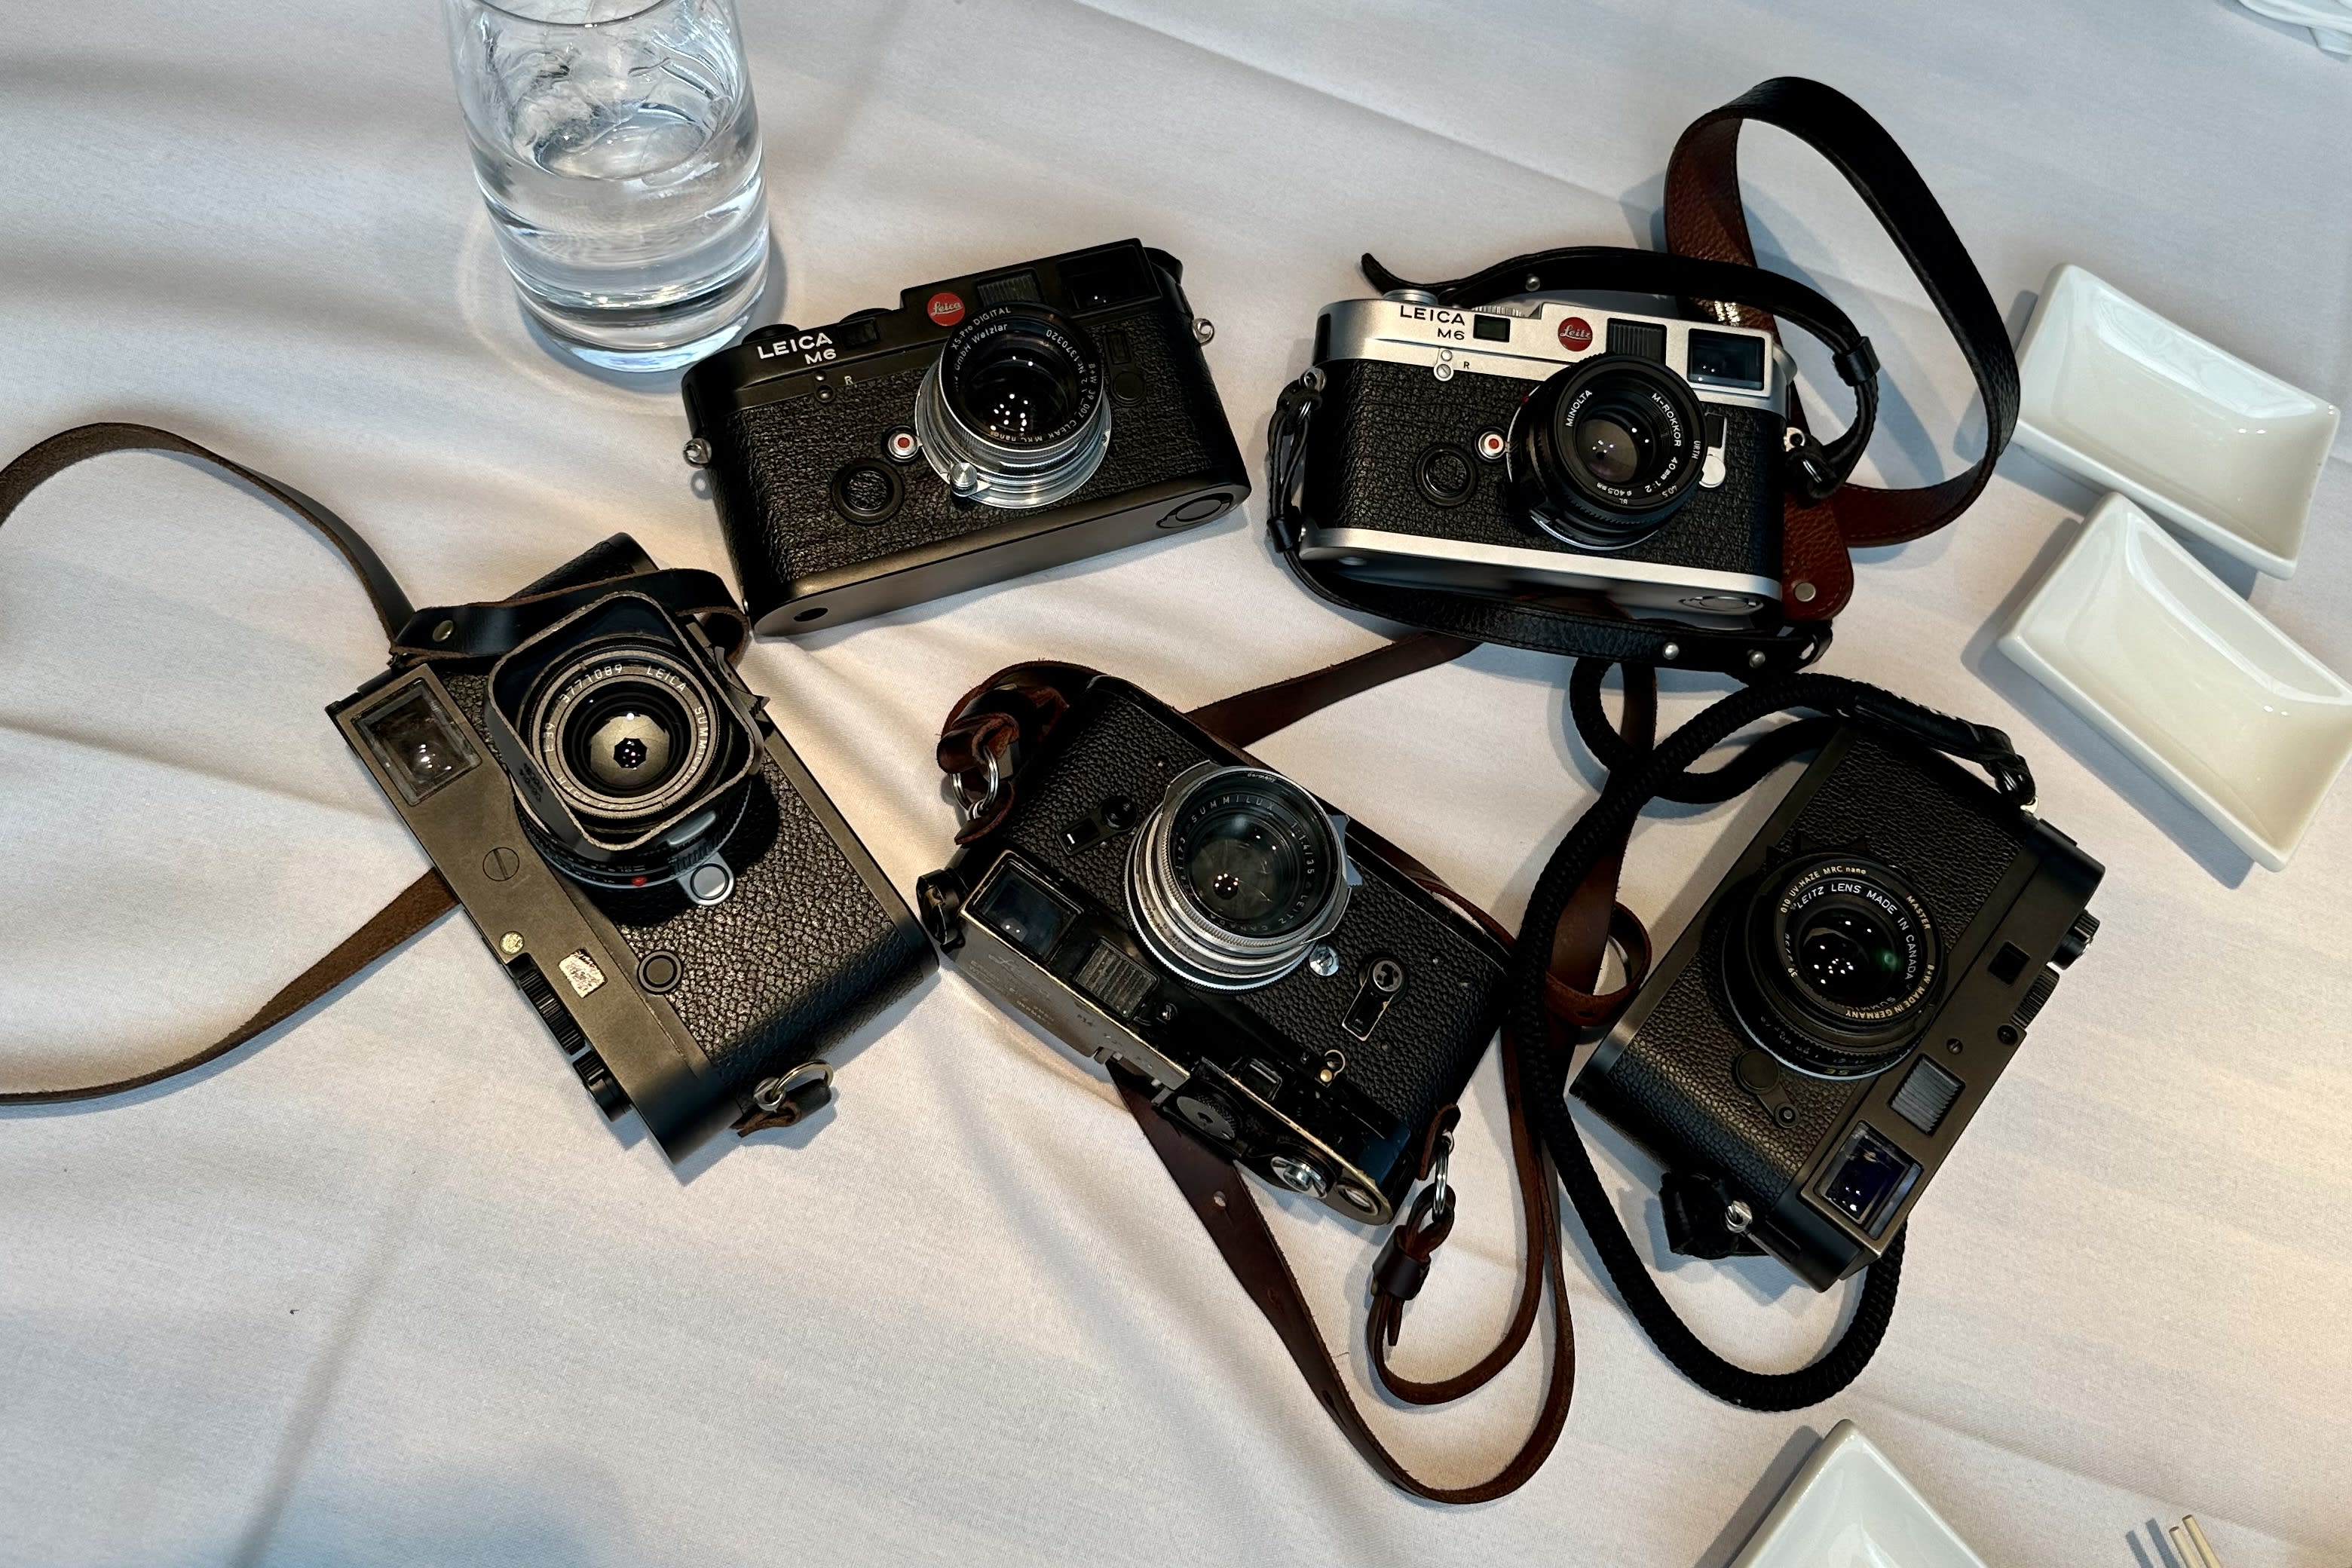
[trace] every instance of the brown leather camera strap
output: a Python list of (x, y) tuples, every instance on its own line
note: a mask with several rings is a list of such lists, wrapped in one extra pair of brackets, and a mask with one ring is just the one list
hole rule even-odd
[[(388, 637), (395, 637), (415, 614), (395, 578), (362, 536), (336, 515), (300, 492), (186, 438), (147, 425), (102, 422), (70, 429), (37, 444), (0, 470), (0, 524), (39, 484), (74, 464), (110, 453), (151, 449), (191, 458), (241, 479), (291, 511), (335, 546), (361, 582)], [(0, 1106), (60, 1103), (99, 1098), (145, 1087), (196, 1069), (296, 1016), (437, 921), (457, 905), (456, 897), (437, 870), (427, 870), (368, 921), (278, 992), (231, 1033), (166, 1065), (127, 1078), (98, 1084), (0, 1092)]]
[(226, 1037), (165, 1065), (131, 1077), (94, 1085), (29, 1090), (0, 1091), (0, 1106), (62, 1103), (100, 1098), (139, 1089), (195, 1070), (299, 1014), (407, 942), (457, 906), (456, 895), (437, 870), (428, 870), (374, 916), (269, 999), (258, 1011)]
[[(1776, 78), (1695, 121), (1679, 140), (1669, 163), (1664, 189), (1664, 217), (1668, 248), (1687, 256), (1747, 265), (1757, 261), (1740, 185), (1737, 152), (1741, 128), (1752, 120), (1794, 134), (1839, 170), (1893, 239), (1950, 331), (1975, 379), (1988, 416), (1985, 452), (1968, 470), (1931, 485), (1887, 490), (1849, 482), (1820, 502), (1790, 498), (1784, 529), (1784, 599), (1792, 620), (1828, 620), (1844, 605), (1853, 587), (1848, 548), (1903, 542), (1933, 531), (1958, 516), (1982, 491), (2014, 427), (2020, 401), (2019, 373), (2005, 325), (1966, 247), (1913, 163), (1885, 129), (1853, 100), (1816, 80)], [(1723, 303), (1744, 325), (1779, 332), (1775, 319), (1752, 306)], [(1791, 423), (1805, 429), (1805, 415), (1791, 391)], [(1811, 585), (1811, 595), (1794, 591), (1799, 583)]]
[[(395, 637), (415, 614), (407, 597), (383, 561), (351, 525), (298, 490), (180, 436), (155, 427), (131, 423), (100, 423), (68, 430), (37, 444), (0, 470), (0, 524), (41, 483), (73, 464), (118, 451), (155, 450), (192, 458), (239, 478), (289, 510), (333, 544), (359, 579), (389, 637)], [(296, 1016), (437, 921), (457, 904), (455, 895), (437, 871), (429, 869), (368, 921), (290, 983), (229, 1034), (166, 1065), (127, 1078), (99, 1084), (0, 1092), (0, 1106), (58, 1103), (99, 1098), (145, 1087), (196, 1069)]]
[[(1408, 1300), (1419, 1292), (1454, 1221), (1454, 1195), (1437, 1174), (1459, 1111), (1450, 1107), (1432, 1123), (1417, 1173), (1426, 1184), (1391, 1236), (1374, 1269), (1365, 1339), (1375, 1381), (1400, 1402), (1425, 1405), (1451, 1403), (1485, 1387), (1516, 1359), (1529, 1342), (1548, 1289), (1553, 1310), (1544, 1400), (1522, 1446), (1492, 1476), (1463, 1487), (1434, 1486), (1405, 1468), (1371, 1429), (1322, 1335), (1296, 1277), (1238, 1166), (1160, 1114), (1142, 1082), (1120, 1071), (1113, 1075), (1122, 1099), (1246, 1295), (1261, 1310), (1335, 1425), (1376, 1472), (1402, 1490), (1443, 1503), (1478, 1503), (1515, 1491), (1540, 1468), (1564, 1426), (1575, 1380), (1573, 1331), (1565, 1291), (1558, 1186), (1528, 1114), (1516, 1053), (1505, 1050), (1502, 1066), (1512, 1165), (1524, 1223), (1523, 1263), (1511, 1317), (1495, 1345), (1466, 1370), (1433, 1382), (1405, 1378), (1390, 1363)], [(1070, 695), (1094, 672), (1070, 664), (1031, 664), (999, 672), (963, 696), (942, 729), (938, 758), (967, 800), (980, 803), (958, 841), (967, 842), (1000, 821), (1013, 801), (1020, 763), (1070, 710)], [(1194, 710), (1187, 718), (1239, 749), (1316, 711), (1391, 679), (1454, 659), (1479, 645), (1468, 639), (1422, 632), (1396, 639), (1349, 659)], [(1512, 933), (1414, 858), (1353, 821), (1349, 831), (1426, 889), (1452, 903), (1507, 947)], [(1598, 923), (1601, 942), (1640, 928), (1628, 912), (1604, 907)], [(1580, 991), (1562, 991), (1563, 1007), (1592, 1001)]]

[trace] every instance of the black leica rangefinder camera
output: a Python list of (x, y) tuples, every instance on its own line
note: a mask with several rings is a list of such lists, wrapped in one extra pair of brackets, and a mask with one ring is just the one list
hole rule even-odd
[(1821, 1289), (1875, 1260), (1905, 1220), (2098, 923), (2085, 908), (2104, 871), (2070, 839), (1941, 755), (1876, 729), (1840, 728), (1603, 1039), (1573, 1087), (1580, 1098), (1660, 1157), (1669, 1173), (1662, 1198), (1671, 1247), (1711, 1258), (1762, 1249)]
[(919, 889), (926, 925), (967, 977), (1076, 1049), (1148, 1080), (1160, 1110), (1227, 1156), (1357, 1222), (1386, 1223), (1406, 1193), (1430, 1122), (1457, 1098), (1495, 1029), (1506, 955), (1496, 941), (1416, 883), (1320, 800), (1126, 681), (1095, 675), (1073, 694), (1070, 710), (1008, 782), (1011, 808)]
[(1783, 353), (1765, 331), (1544, 301), (1504, 302), (1471, 309), (1441, 306), (1425, 291), (1408, 289), (1329, 305), (1318, 320), (1308, 385), (1322, 392), (1304, 461), (1300, 557), (1370, 581), (1500, 594), (1570, 592), (1599, 596), (1634, 615), (1740, 629), (1779, 618), (1789, 369)]
[(677, 1159), (723, 1128), (791, 1124), (831, 1098), (831, 1071), (821, 1054), (917, 981), (929, 965), (929, 946), (902, 900), (698, 621), (630, 584), (665, 577), (625, 534), (614, 536), (516, 596), (526, 602), (591, 585), (608, 588), (495, 658), (404, 658), (329, 710), (609, 1120), (634, 1107), (667, 1156)]
[(1176, 258), (1130, 240), (906, 289), (897, 310), (866, 310), (824, 328), (767, 327), (690, 369), (682, 386), (692, 433), (688, 459), (706, 467), (738, 579), (759, 632), (782, 635), (829, 626), (1149, 540), (1218, 518), (1247, 496), (1249, 482), (1202, 351), (1213, 331), (1185, 301)]

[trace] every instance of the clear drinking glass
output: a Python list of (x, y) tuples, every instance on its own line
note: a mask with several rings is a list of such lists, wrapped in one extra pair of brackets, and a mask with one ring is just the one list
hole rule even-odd
[(769, 248), (756, 110), (730, 0), (445, 0), (457, 79), (478, 182), (524, 305), (554, 340), (583, 360), (611, 369), (656, 372), (681, 366), (724, 344), (745, 322), (764, 282)]

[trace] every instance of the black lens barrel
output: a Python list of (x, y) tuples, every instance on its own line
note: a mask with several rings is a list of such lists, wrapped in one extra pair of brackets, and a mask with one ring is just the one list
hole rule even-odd
[(1508, 437), (1508, 457), (1516, 501), (1538, 525), (1574, 546), (1602, 550), (1622, 548), (1649, 535), (1687, 500), (1702, 471), (1706, 446), (1698, 403), (1685, 381), (1662, 365), (1627, 354), (1602, 353), (1569, 365), (1536, 387), (1515, 416)]

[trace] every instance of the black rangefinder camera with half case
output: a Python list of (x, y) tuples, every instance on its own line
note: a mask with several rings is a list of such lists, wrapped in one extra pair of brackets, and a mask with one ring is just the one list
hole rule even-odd
[(926, 925), (967, 977), (1076, 1049), (1148, 1079), (1160, 1111), (1233, 1159), (1357, 1222), (1387, 1223), (1411, 1182), (1430, 1122), (1457, 1098), (1495, 1029), (1506, 955), (1496, 941), (1416, 883), (1376, 844), (1310, 794), (1127, 682), (1073, 670), (1066, 713), (1003, 784), (1012, 805), (918, 889)]
[(1443, 306), (1419, 289), (1328, 305), (1318, 320), (1308, 384), (1322, 395), (1303, 477), (1301, 558), (1368, 581), (1506, 595), (1567, 592), (1598, 596), (1635, 616), (1732, 628), (1778, 621), (1790, 374), (1784, 353), (1765, 331), (1549, 301), (1508, 301), (1469, 309)]
[(1213, 333), (1184, 300), (1177, 258), (1132, 240), (907, 289), (897, 310), (866, 310), (823, 328), (768, 327), (693, 367), (682, 384), (692, 435), (688, 459), (706, 466), (736, 574), (757, 630), (772, 636), (825, 627), (1142, 542), (1220, 517), (1249, 494), (1248, 479), (1201, 348)]
[(722, 1129), (791, 1124), (831, 1098), (831, 1070), (820, 1054), (914, 984), (929, 965), (929, 947), (905, 905), (694, 613), (677, 613), (656, 590), (665, 577), (625, 533), (605, 542), (488, 612), (572, 592), (579, 605), (493, 658), (405, 658), (329, 710), (609, 1120), (633, 1107), (673, 1161)]
[(2085, 909), (2104, 870), (2069, 838), (1941, 755), (1884, 730), (1840, 727), (1606, 1036), (1573, 1086), (1580, 1098), (1662, 1158), (1669, 1173), (1662, 1197), (1670, 1247), (1690, 1257), (1769, 1251), (1819, 1289), (1875, 1261), (1897, 1231), (2099, 922)]

